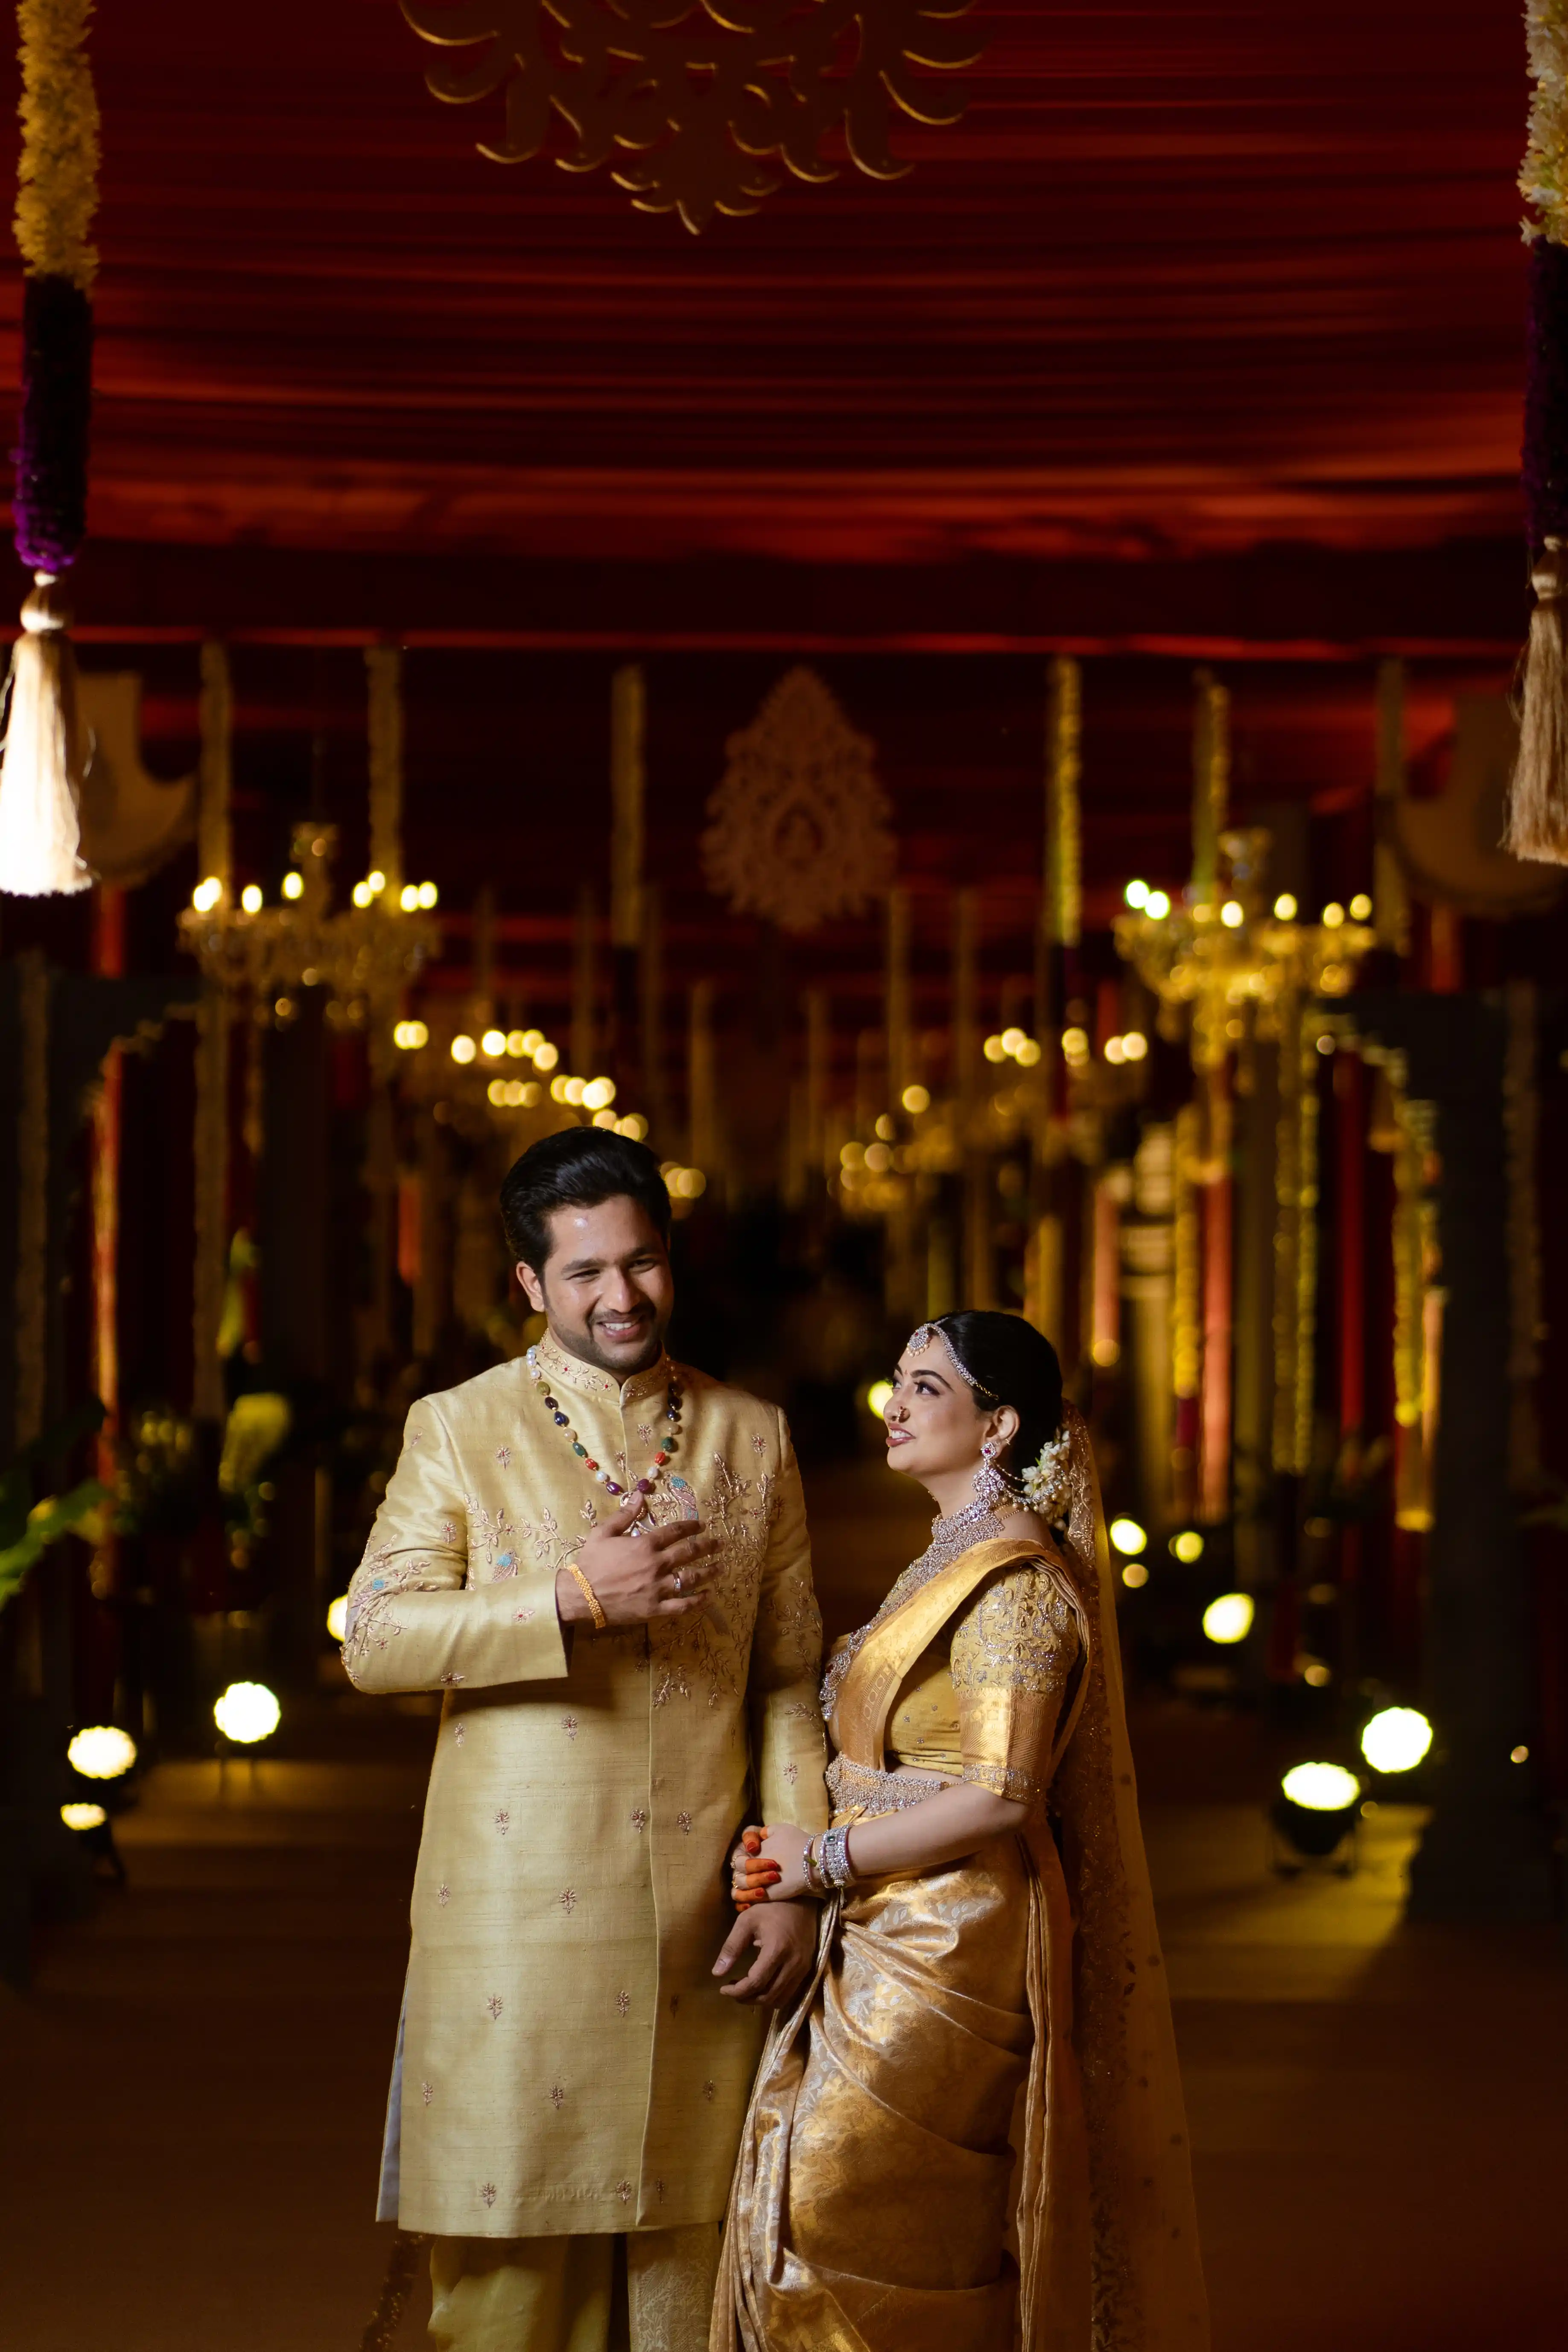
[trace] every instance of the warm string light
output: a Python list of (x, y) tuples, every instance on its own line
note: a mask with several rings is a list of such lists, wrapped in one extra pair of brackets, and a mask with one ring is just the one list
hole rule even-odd
[(996, 1066), (1010, 1058), (1024, 1069), (1037, 1066), (1043, 1055), (1040, 1043), (1018, 1027), (1013, 1026), (1001, 1033), (988, 1036), (984, 1040), (983, 1051), (986, 1060)]

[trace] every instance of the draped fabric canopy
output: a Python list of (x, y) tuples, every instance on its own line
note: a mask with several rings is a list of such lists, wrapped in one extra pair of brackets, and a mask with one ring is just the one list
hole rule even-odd
[[(530, 860), (500, 883), (507, 950), (542, 1009), (565, 990), (572, 892), (602, 862), (609, 668), (650, 656), (650, 874), (663, 890), (668, 983), (752, 970), (752, 943), (703, 890), (698, 842), (729, 732), (748, 723), (788, 660), (816, 660), (878, 753), (899, 813), (899, 873), (916, 886), (916, 970), (944, 1003), (951, 886), (986, 885), (984, 958), (1003, 972), (1030, 968), (1047, 652), (1084, 655), (1087, 917), (1106, 922), (1130, 866), (1173, 883), (1185, 873), (1193, 663), (1213, 661), (1235, 685), (1234, 807), (1279, 828), (1281, 803), (1316, 811), (1315, 894), (1359, 889), (1368, 877), (1376, 659), (1410, 658), (1409, 748), (1438, 781), (1458, 689), (1500, 690), (1522, 636), (1526, 588), (1516, 479), (1524, 275), (1514, 183), (1527, 96), (1518, 11), (1489, 0), (1151, 0), (1113, 11), (980, 0), (973, 22), (988, 45), (960, 124), (899, 132), (910, 177), (785, 185), (754, 218), (716, 221), (703, 236), (636, 211), (607, 174), (483, 160), (502, 101), (441, 106), (422, 82), (432, 56), (388, 0), (281, 0), (270, 7), (100, 7), (91, 39), (105, 136), (90, 530), (76, 594), (88, 659), (141, 668), (149, 764), (177, 775), (195, 761), (196, 638), (223, 634), (235, 645), (240, 851), (270, 889), (307, 792), (346, 824), (344, 873), (355, 869), (363, 794), (363, 642), (388, 632), (408, 644), (409, 870), (440, 876), (447, 909), (465, 909), (528, 793)], [(881, 948), (868, 925), (813, 950), (840, 992), (879, 1003)], [(0, 400), (17, 381), (20, 273), (0, 268)], [(1280, 870), (1306, 889), (1305, 839)]]
[[(92, 37), (105, 142), (92, 527), (97, 539), (664, 558), (721, 551), (810, 562), (1225, 553), (1282, 541), (1365, 551), (1513, 531), (1522, 276), (1513, 184), (1525, 105), (1519, 12), (1489, 0), (1150, 0), (1119, 10), (982, 1), (973, 23), (989, 46), (959, 126), (901, 131), (911, 177), (879, 185), (847, 169), (826, 189), (789, 184), (759, 215), (692, 237), (671, 217), (639, 216), (608, 176), (482, 161), (474, 142), (500, 135), (501, 102), (442, 107), (422, 87), (429, 57), (391, 0), (288, 0), (266, 11), (171, 0), (154, 9), (100, 8)], [(7, 270), (1, 383), (14, 384), (20, 278)]]

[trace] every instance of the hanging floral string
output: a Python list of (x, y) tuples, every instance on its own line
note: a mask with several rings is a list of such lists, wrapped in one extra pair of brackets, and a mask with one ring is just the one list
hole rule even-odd
[(19, 558), (34, 575), (10, 671), (8, 719), (0, 772), (0, 887), (21, 896), (77, 891), (92, 879), (80, 854), (79, 811), (83, 751), (63, 575), (75, 560), (84, 536), (93, 328), (90, 296), (99, 259), (89, 236), (98, 200), (99, 114), (85, 48), (93, 0), (19, 0), (22, 141), (15, 229), (24, 265), (23, 377), (14, 504), (15, 538)]
[(1523, 667), (1520, 751), (1511, 789), (1505, 845), (1520, 857), (1568, 864), (1568, 652), (1565, 648), (1562, 600), (1568, 592), (1568, 0), (1527, 0), (1526, 28), (1532, 91), (1527, 149), (1519, 184), (1532, 215), (1524, 228), (1529, 248), (1528, 336), (1522, 473), (1534, 604)]

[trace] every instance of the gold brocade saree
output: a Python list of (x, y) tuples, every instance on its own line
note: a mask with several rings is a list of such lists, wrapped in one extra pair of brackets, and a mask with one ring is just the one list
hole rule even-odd
[(1023, 1833), (998, 1837), (962, 1861), (858, 1885), (826, 1908), (815, 1980), (769, 2040), (742, 2136), (713, 2318), (710, 2352), (1200, 2352), (1207, 2334), (1180, 2091), (1136, 1814), (1117, 1667), (1096, 1563), (1091, 1460), (1069, 1541), (1059, 1557), (1013, 1540), (975, 1545), (874, 1622), (844, 1677), (834, 1715), (836, 1821), (868, 1818), (931, 1791), (883, 1768), (889, 1717), (936, 1639), (949, 1633), (964, 1778), (1036, 1804)]

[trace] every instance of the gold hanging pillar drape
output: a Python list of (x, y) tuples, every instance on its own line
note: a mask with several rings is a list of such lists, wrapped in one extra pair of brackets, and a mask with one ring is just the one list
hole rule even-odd
[(646, 682), (641, 666), (626, 665), (614, 672), (611, 688), (610, 740), (611, 810), (609, 940), (613, 1033), (607, 1059), (624, 1096), (640, 1082), (647, 1112), (655, 1110), (658, 1018), (649, 1002), (649, 982), (658, 981), (657, 913), (646, 883)]
[(1229, 692), (1206, 668), (1195, 671), (1193, 753), (1193, 890), (1197, 900), (1213, 899), (1219, 881), (1220, 838), (1226, 823), (1229, 783)]
[(586, 1079), (595, 1075), (598, 1053), (597, 990), (597, 899), (592, 885), (584, 885), (579, 896), (574, 934), (572, 1012), (570, 1032), (571, 1069)]
[[(388, 1014), (401, 1009), (373, 1006), (367, 1039), (369, 1082), (363, 1180), (369, 1207), (370, 1286), (364, 1312), (360, 1357), (362, 1376), (373, 1381), (393, 1347), (393, 1279), (396, 1254), (397, 1182), (395, 1096), (395, 1050)], [(397, 904), (404, 887), (403, 812), (405, 786), (402, 649), (384, 645), (365, 649), (371, 870), (384, 875), (385, 903)]]
[(1078, 948), (1081, 935), (1081, 818), (1079, 794), (1081, 770), (1081, 675), (1078, 662), (1059, 656), (1049, 664), (1047, 678), (1042, 894), (1037, 934), (1034, 1013), (1036, 1034), (1047, 1051), (1061, 1024), (1064, 951)]
[(1316, 1337), (1318, 1159), (1318, 1059), (1312, 1022), (1305, 1016), (1300, 995), (1292, 990), (1279, 1002), (1279, 1109), (1276, 1158), (1275, 1332), (1275, 1391), (1272, 1454), (1275, 1470), (1283, 1475), (1303, 1475), (1310, 1465), (1315, 1384)]
[(1379, 947), (1402, 956), (1408, 954), (1410, 942), (1410, 899), (1395, 842), (1398, 809), (1405, 792), (1405, 671), (1403, 663), (1393, 658), (1380, 664), (1377, 678), (1377, 721), (1373, 864), (1373, 923)]
[(15, 1442), (18, 1450), (38, 1437), (45, 1420), (47, 1352), (48, 1153), (50, 977), (41, 951), (29, 947), (17, 957), (19, 1040), (17, 1127), (17, 1213), (14, 1339), (16, 1373)]
[(400, 647), (387, 645), (369, 647), (364, 653), (368, 687), (369, 834), (371, 870), (384, 875), (386, 904), (397, 905), (404, 883), (402, 838), (405, 761), (404, 750), (403, 654)]
[[(111, 1043), (103, 1060), (100, 1082), (93, 1097), (91, 1152), (93, 1382), (105, 1413), (96, 1442), (97, 1475), (107, 1486), (113, 1486), (117, 1466), (115, 1447), (120, 1414), (119, 1287), (120, 1192), (123, 1061), (121, 1046)], [(92, 961), (95, 972), (107, 978), (124, 976), (124, 891), (100, 885), (94, 911)], [(118, 1575), (118, 1536), (108, 1525), (96, 1545), (89, 1572), (94, 1596), (106, 1599), (115, 1591)]]
[(886, 1076), (887, 1108), (896, 1113), (905, 1091), (913, 1079), (910, 986), (911, 908), (909, 890), (896, 884), (888, 892), (886, 927)]
[(710, 979), (698, 982), (690, 991), (688, 1047), (689, 1160), (707, 1176), (710, 1186), (721, 1172), (717, 1089), (716, 1043), (713, 1020), (715, 984)]
[(646, 681), (641, 666), (630, 665), (616, 670), (612, 682), (611, 719), (611, 944), (614, 949), (634, 951), (641, 945), (645, 851), (646, 740)]
[(831, 1174), (828, 1155), (827, 1105), (831, 1069), (831, 1014), (827, 992), (815, 988), (805, 993), (805, 1134), (807, 1164), (816, 1178), (825, 1178)]
[(963, 1237), (960, 1256), (963, 1301), (974, 1309), (992, 1306), (992, 1255), (988, 1165), (984, 1154), (973, 1147), (970, 1131), (977, 1117), (982, 1070), (979, 1014), (979, 953), (982, 922), (982, 898), (977, 888), (968, 887), (956, 893), (952, 955), (952, 1074), (957, 1102), (961, 1166)]
[[(197, 1421), (222, 1421), (226, 1402), (219, 1343), (227, 1272), (229, 1147), (229, 1005), (222, 983), (206, 977), (198, 1004), (195, 1052), (192, 1412)], [(198, 847), (204, 876), (221, 885), (220, 906), (233, 902), (231, 815), (233, 698), (227, 654), (222, 645), (208, 641), (201, 652)]]
[(641, 1078), (645, 1111), (657, 1133), (662, 1131), (667, 1109), (662, 1034), (664, 986), (662, 908), (658, 886), (645, 883), (641, 891), (640, 932), (637, 966), (638, 980)]

